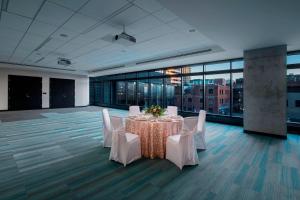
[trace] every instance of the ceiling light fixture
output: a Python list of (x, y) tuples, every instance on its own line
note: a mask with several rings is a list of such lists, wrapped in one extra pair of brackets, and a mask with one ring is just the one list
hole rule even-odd
[(69, 36), (67, 34), (61, 33), (60, 36), (64, 38), (67, 38)]

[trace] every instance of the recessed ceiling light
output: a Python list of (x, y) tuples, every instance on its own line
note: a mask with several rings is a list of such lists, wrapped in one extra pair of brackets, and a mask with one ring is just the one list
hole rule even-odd
[(190, 29), (189, 32), (192, 33), (197, 31), (194, 29)]
[(69, 36), (66, 34), (61, 33), (60, 36), (65, 38)]

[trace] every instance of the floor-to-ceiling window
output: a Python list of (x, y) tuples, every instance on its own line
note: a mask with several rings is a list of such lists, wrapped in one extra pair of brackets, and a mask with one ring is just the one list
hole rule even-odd
[(300, 123), (300, 53), (298, 53), (294, 54), (288, 55), (287, 60), (288, 67), (287, 72), (287, 121), (289, 122), (296, 123)]
[(150, 88), (151, 94), (150, 101), (150, 105), (158, 105), (163, 106), (163, 79), (161, 78), (157, 78), (153, 79), (150, 79)]
[(137, 98), (138, 104), (139, 106), (144, 107), (148, 107), (149, 95), (149, 80), (147, 79), (140, 79), (142, 80), (138, 80)]
[(116, 81), (116, 104), (123, 105), (127, 104), (126, 103), (126, 82), (124, 81)]
[(177, 76), (173, 76), (175, 77), (171, 77), (165, 78), (165, 90), (166, 106), (177, 106), (179, 109), (180, 111), (181, 105), (181, 77)]
[(183, 76), (183, 86), (182, 109), (183, 111), (192, 112), (198, 112), (204, 108), (203, 103), (204, 105), (204, 95), (203, 91), (204, 87), (203, 82), (203, 75), (198, 75), (200, 76)]
[(135, 96), (136, 90), (136, 81), (128, 81), (127, 84), (127, 105), (136, 105), (136, 100)]

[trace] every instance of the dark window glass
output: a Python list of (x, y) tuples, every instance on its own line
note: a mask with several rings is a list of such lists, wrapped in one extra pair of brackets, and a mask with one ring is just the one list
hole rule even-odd
[(150, 71), (149, 74), (150, 77), (161, 76), (165, 75), (164, 74), (164, 71), (162, 70), (156, 70), (154, 71)]
[(128, 81), (127, 84), (127, 104), (130, 105), (136, 105), (135, 97), (136, 87), (136, 81)]
[(230, 68), (230, 62), (221, 62), (223, 63), (218, 63), (206, 64), (205, 67), (205, 71), (212, 71), (225, 70), (229, 70)]
[(195, 112), (198, 113), (202, 108), (203, 110), (203, 76), (184, 76), (183, 79), (183, 84), (182, 88), (183, 94), (183, 111)]
[(125, 105), (126, 103), (126, 85), (124, 81), (117, 81), (116, 84), (116, 104)]
[(138, 101), (138, 105), (142, 107), (148, 107), (148, 103), (149, 93), (148, 94), (149, 88), (148, 79), (144, 79), (146, 80), (139, 80), (138, 83), (138, 88), (137, 95)]
[(300, 107), (297, 105), (300, 105), (296, 102), (300, 100), (300, 69), (288, 69), (287, 72), (287, 99), (290, 103), (288, 104), (287, 111), (287, 115), (288, 119), (286, 119), (290, 122), (296, 122), (300, 123)]
[(242, 116), (243, 114), (243, 73), (233, 73), (232, 76), (232, 115), (235, 116)]
[(148, 78), (149, 73), (147, 72), (149, 71), (143, 71), (145, 72), (141, 72), (137, 73), (139, 79), (140, 78)]
[(295, 107), (300, 107), (300, 100), (296, 100), (295, 103)]
[(151, 94), (150, 101), (150, 105), (158, 105), (163, 106), (163, 79), (150, 79), (150, 84)]
[(135, 73), (129, 73), (125, 75), (126, 79), (135, 79), (137, 74)]
[(110, 83), (109, 81), (105, 81), (104, 83), (103, 81), (103, 104), (105, 104), (109, 105), (110, 103), (111, 90), (110, 89)]
[[(206, 104), (206, 110), (211, 113), (225, 115), (229, 115), (230, 113), (230, 74), (217, 74), (215, 75), (206, 75), (205, 80), (206, 97), (205, 98), (207, 103)], [(223, 93), (220, 93), (220, 90), (223, 90)], [(222, 101), (220, 100), (223, 99)]]
[(165, 86), (166, 102), (166, 106), (177, 106), (179, 111), (181, 108), (181, 77), (171, 77), (169, 78), (165, 78)]

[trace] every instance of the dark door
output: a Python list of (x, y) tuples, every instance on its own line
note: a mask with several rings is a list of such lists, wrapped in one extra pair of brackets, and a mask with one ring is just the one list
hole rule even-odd
[(22, 110), (37, 109), (41, 109), (42, 107), (42, 78), (40, 77), (18, 76), (13, 75), (9, 75), (8, 78), (8, 109), (11, 110)]
[(50, 108), (61, 108), (74, 107), (75, 105), (75, 80), (66, 79), (62, 79), (50, 78)]

